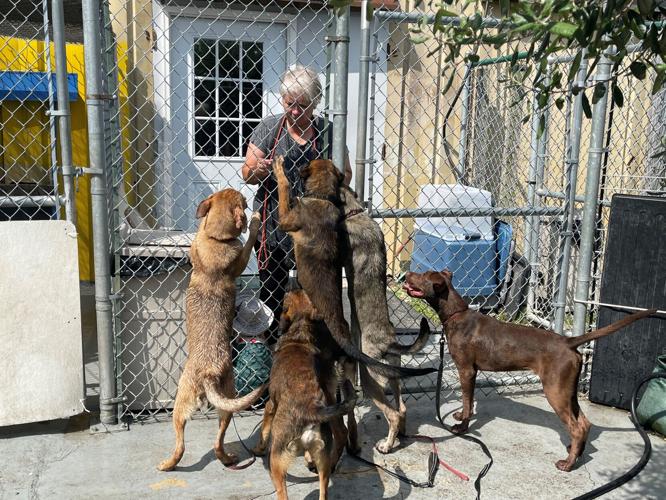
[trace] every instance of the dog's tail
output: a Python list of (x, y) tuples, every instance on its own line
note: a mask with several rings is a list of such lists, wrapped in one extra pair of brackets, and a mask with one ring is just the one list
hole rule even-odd
[(243, 410), (247, 408), (255, 402), (262, 395), (268, 384), (265, 384), (255, 389), (246, 395), (235, 399), (225, 397), (220, 393), (215, 381), (208, 378), (204, 380), (203, 385), (208, 402), (216, 408), (228, 412), (235, 412)]
[(657, 309), (649, 309), (649, 310), (637, 312), (630, 315), (605, 327), (590, 332), (578, 337), (571, 337), (566, 339), (569, 347), (573, 349), (587, 342), (609, 335), (634, 322), (642, 318), (653, 315), (657, 312)]
[(348, 414), (355, 407), (357, 400), (357, 395), (351, 382), (347, 378), (344, 382), (342, 389), (342, 401), (333, 405), (321, 407), (318, 407), (315, 411), (315, 419), (320, 422), (326, 422), (338, 417)]
[(349, 328), (345, 321), (332, 316), (323, 318), (333, 337), (338, 344), (345, 352), (350, 357), (365, 364), (369, 369), (385, 377), (392, 379), (403, 377), (418, 376), (436, 372), (438, 368), (410, 368), (385, 364), (365, 354), (355, 345), (351, 342), (350, 337)]
[(409, 345), (404, 345), (397, 342), (392, 343), (388, 348), (387, 351), (393, 354), (397, 354), (399, 355), (416, 353), (422, 350), (428, 342), (431, 332), (428, 322), (426, 318), (421, 318), (419, 335), (413, 343)]

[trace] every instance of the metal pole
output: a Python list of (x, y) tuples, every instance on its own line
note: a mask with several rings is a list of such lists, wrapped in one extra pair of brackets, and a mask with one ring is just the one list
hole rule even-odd
[(463, 80), (462, 98), (461, 121), (461, 128), (459, 146), (459, 154), (457, 180), (463, 183), (466, 183), (465, 174), (466, 168), (467, 143), (469, 119), (469, 107), (471, 95), (471, 82), (472, 74), (470, 64), (466, 64)]
[(601, 160), (604, 152), (604, 135), (608, 94), (608, 87), (607, 82), (611, 73), (612, 61), (607, 57), (608, 51), (599, 61), (595, 79), (606, 88), (606, 93), (593, 105), (592, 127), (587, 167), (585, 198), (581, 236), (580, 254), (576, 279), (574, 313), (573, 336), (579, 336), (585, 332), (586, 304), (580, 301), (587, 301), (591, 276), (591, 269), (596, 228), (596, 207), (599, 189)]
[(368, 184), (367, 207), (369, 213), (372, 211), (374, 187), (375, 157), (376, 153), (375, 148), (375, 129), (376, 89), (376, 75), (378, 59), (377, 48), (379, 46), (378, 39), (378, 35), (376, 27), (376, 19), (373, 17), (371, 28), (373, 34), (372, 41), (372, 46), (370, 50), (372, 57), (370, 73), (369, 110), (368, 124), (370, 131), (368, 139), (368, 150), (370, 153), (370, 161), (368, 173)]
[(63, 0), (52, 0), (52, 9), (53, 35), (55, 50), (57, 93), (57, 110), (60, 145), (61, 167), (63, 179), (64, 200), (66, 219), (76, 225), (76, 209), (74, 191), (74, 171), (72, 159), (71, 118), (67, 72), (67, 61), (65, 40), (64, 17)]
[[(527, 186), (527, 206), (534, 208), (536, 200), (536, 173), (537, 169), (539, 144), (538, 132), (539, 116), (536, 92), (533, 97), (532, 109), (531, 126), (530, 154)], [(523, 253), (530, 267), (530, 277), (527, 295), (527, 308), (531, 310), (531, 305), (533, 301), (533, 297), (532, 276), (536, 274), (533, 257), (534, 249), (532, 246), (532, 235), (534, 231), (535, 217), (532, 215), (528, 215), (525, 220)]]
[(86, 103), (88, 127), (89, 155), (91, 182), (91, 200), (92, 210), (97, 330), (100, 388), (100, 420), (102, 424), (114, 425), (117, 420), (116, 406), (117, 402), (113, 358), (112, 308), (110, 298), (109, 239), (107, 192), (104, 143), (104, 122), (103, 118), (104, 100), (111, 97), (103, 95), (100, 7), (100, 0), (83, 0), (82, 4), (84, 39), (84, 49), (86, 84)]
[(369, 9), (369, 2), (366, 0), (361, 1), (361, 31), (359, 69), (358, 114), (357, 130), (356, 153), (355, 178), (355, 190), (360, 200), (365, 199), (365, 183), (366, 171), (365, 166), (368, 160), (366, 155), (368, 108), (369, 76), (369, 66), (372, 59), (370, 55), (370, 37), (371, 33), (370, 26), (372, 19), (372, 10)]
[(346, 148), (348, 71), (349, 49), (349, 28), (350, 6), (336, 8), (335, 33), (333, 38), (334, 46), (335, 71), (333, 105), (333, 135), (332, 156), (333, 162), (343, 173), (345, 169)]
[[(536, 211), (531, 218), (531, 233), (527, 234), (530, 240), (530, 261), (531, 271), (529, 281), (529, 286), (527, 296), (527, 307), (528, 313), (533, 313), (536, 299), (536, 289), (539, 283), (539, 273), (538, 271), (541, 266), (540, 257), (540, 235), (541, 215)], [(536, 209), (540, 209), (540, 198), (535, 194), (543, 185), (545, 163), (547, 155), (547, 148), (549, 132), (549, 117), (548, 108), (547, 106), (539, 112), (539, 122), (543, 116), (544, 126), (537, 143), (536, 166), (534, 174), (534, 184), (530, 186), (532, 188), (534, 197), (530, 204)], [(548, 81), (550, 75), (551, 67), (549, 66), (546, 72), (546, 78)]]
[[(554, 328), (557, 333), (562, 334), (564, 329), (564, 322), (566, 310), (566, 297), (572, 245), (577, 184), (583, 111), (582, 104), (583, 91), (581, 89), (574, 99), (572, 120), (567, 139), (566, 160), (567, 168), (564, 203), (565, 219), (564, 217), (560, 245), (560, 249), (557, 269), (559, 269), (557, 297), (553, 304), (555, 313)], [(580, 89), (584, 88), (587, 66), (587, 58), (584, 52), (576, 79), (573, 85)]]
[(42, 0), (43, 25), (45, 48), (45, 63), (47, 76), (48, 80), (47, 84), (48, 92), (48, 109), (46, 113), (49, 121), (49, 139), (50, 161), (50, 169), (53, 186), (53, 191), (56, 202), (54, 218), (60, 219), (60, 205), (58, 183), (57, 154), (57, 145), (55, 117), (57, 113), (55, 112), (54, 93), (51, 60), (51, 42), (49, 24), (49, 9), (47, 0)]

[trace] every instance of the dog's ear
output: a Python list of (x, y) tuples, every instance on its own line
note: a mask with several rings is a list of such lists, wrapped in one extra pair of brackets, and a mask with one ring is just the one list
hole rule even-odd
[(339, 182), (341, 183), (343, 182), (345, 178), (345, 173), (340, 170), (334, 167)]
[(303, 180), (307, 179), (311, 174), (311, 169), (309, 164), (308, 164), (300, 170), (300, 175)]
[(291, 319), (285, 311), (283, 311), (280, 316), (279, 324), (279, 328), (282, 334), (283, 334), (288, 331), (289, 328), (291, 324)]
[(449, 289), (450, 279), (449, 281), (443, 271), (438, 274), (443, 278), (440, 280), (435, 280), (432, 282), (433, 290), (437, 296), (447, 301), (449, 293)]
[(212, 202), (211, 197), (208, 197), (200, 203), (197, 209), (196, 213), (196, 217), (197, 219), (206, 216), (209, 211), (211, 207)]
[(241, 205), (236, 205), (233, 211), (233, 215), (235, 223), (236, 228), (244, 232), (247, 228), (247, 217), (243, 208)]

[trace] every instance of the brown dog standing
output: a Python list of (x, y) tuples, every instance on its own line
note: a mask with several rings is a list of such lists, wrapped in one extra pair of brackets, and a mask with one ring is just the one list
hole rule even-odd
[[(372, 219), (351, 190), (343, 186), (339, 189), (344, 215), (341, 224), (341, 236), (343, 240), (343, 260), (347, 279), (352, 318), (357, 320), (359, 331), (354, 331), (354, 321), (352, 321), (352, 334), (355, 339), (361, 338), (361, 351), (374, 359), (385, 361), (395, 366), (400, 366), (400, 355), (418, 352), (424, 347), (430, 336), (427, 320), (422, 319), (419, 337), (410, 345), (397, 344), (395, 329), (390, 320), (386, 293), (387, 289), (386, 274), (386, 251), (383, 233), (378, 224)], [(398, 433), (405, 434), (406, 418), (406, 407), (401, 396), (400, 382), (395, 378), (389, 378), (362, 365), (360, 369), (361, 384), (365, 395), (371, 398), (376, 406), (383, 412), (389, 427), (387, 437), (376, 444), (376, 449), (382, 453), (388, 453), (393, 449)], [(389, 388), (396, 403), (391, 403), (387, 395)]]
[(291, 462), (296, 455), (305, 452), (315, 467), (319, 476), (320, 500), (326, 499), (330, 476), (341, 455), (347, 439), (347, 431), (342, 420), (343, 415), (353, 411), (357, 395), (348, 379), (343, 386), (343, 402), (335, 404), (335, 392), (337, 384), (334, 362), (329, 353), (317, 349), (321, 332), (316, 325), (320, 319), (304, 291), (299, 289), (286, 294), (280, 324), (282, 335), (278, 341), (270, 378), (270, 399), (265, 408), (260, 440), (253, 452), (258, 455), (265, 454), (270, 434), (271, 438), (270, 467), (271, 475), (279, 500), (287, 499), (286, 474)]
[(530, 369), (540, 377), (547, 400), (567, 428), (571, 441), (567, 458), (556, 462), (556, 468), (569, 472), (584, 449), (590, 427), (590, 423), (581, 410), (577, 398), (577, 390), (582, 361), (582, 357), (575, 348), (585, 343), (613, 333), (637, 320), (655, 314), (655, 309), (634, 313), (610, 325), (578, 337), (565, 337), (548, 330), (502, 322), (470, 308), (452, 286), (452, 273), (446, 270), (441, 272), (407, 273), (404, 288), (413, 297), (425, 299), (437, 312), (442, 322), (451, 356), (458, 369), (463, 397), (463, 410), (452, 415), (462, 423), (453, 427), (454, 432), (464, 433), (467, 429), (471, 415), (477, 370), (496, 371), (512, 371)]
[(342, 302), (341, 261), (339, 246), (339, 225), (341, 218), (339, 191), (344, 175), (328, 160), (314, 160), (300, 172), (305, 181), (306, 195), (292, 201), (290, 197), (289, 182), (283, 170), (283, 157), (277, 157), (273, 163), (274, 172), (278, 183), (279, 211), (279, 227), (293, 238), (298, 280), (317, 310), (321, 315), (335, 340), (348, 356), (364, 363), (375, 371), (387, 377), (394, 377), (413, 375), (422, 375), (436, 371), (431, 368), (418, 369), (387, 365), (376, 360), (361, 352), (351, 341), (349, 326), (344, 318)]
[(226, 465), (234, 463), (236, 459), (233, 455), (225, 453), (223, 445), (225, 433), (233, 412), (245, 409), (259, 398), (266, 386), (261, 386), (245, 396), (237, 399), (232, 399), (235, 394), (230, 342), (232, 333), (232, 323), (235, 313), (236, 279), (246, 267), (257, 236), (260, 221), (257, 215), (252, 216), (248, 241), (243, 245), (238, 238), (247, 227), (247, 220), (244, 212), (247, 206), (242, 194), (232, 189), (225, 189), (210, 196), (199, 204), (196, 214), (197, 218), (203, 218), (190, 250), (193, 272), (186, 294), (186, 313), (188, 356), (179, 382), (173, 415), (173, 424), (176, 435), (176, 447), (171, 457), (159, 464), (158, 469), (165, 471), (171, 470), (178, 464), (184, 452), (184, 430), (186, 422), (197, 408), (202, 406), (206, 400), (216, 407), (220, 420), (219, 430), (214, 446), (216, 457)]

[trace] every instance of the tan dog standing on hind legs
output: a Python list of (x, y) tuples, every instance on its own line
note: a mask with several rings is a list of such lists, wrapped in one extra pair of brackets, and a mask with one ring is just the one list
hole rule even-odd
[(541, 380), (546, 398), (566, 427), (571, 439), (567, 458), (556, 462), (556, 468), (569, 472), (584, 450), (591, 424), (580, 409), (576, 393), (583, 357), (575, 349), (585, 343), (613, 333), (637, 320), (654, 314), (656, 309), (634, 313), (610, 325), (578, 337), (565, 337), (548, 330), (503, 322), (470, 309), (452, 285), (453, 274), (445, 269), (441, 272), (430, 271), (422, 274), (407, 273), (404, 288), (410, 296), (425, 299), (438, 314), (443, 326), (450, 354), (459, 372), (463, 398), (463, 409), (452, 416), (461, 423), (452, 428), (453, 432), (463, 433), (467, 431), (472, 411), (476, 375), (478, 370), (495, 371), (512, 371), (529, 369), (538, 375)]
[(334, 358), (330, 351), (329, 334), (303, 289), (286, 293), (280, 324), (282, 334), (278, 341), (270, 378), (270, 399), (265, 408), (259, 442), (252, 452), (262, 456), (267, 448), (269, 435), (271, 439), (270, 460), (270, 472), (279, 500), (287, 499), (286, 476), (290, 464), (297, 455), (305, 452), (310, 470), (316, 470), (319, 476), (320, 500), (326, 499), (330, 476), (339, 460), (347, 440), (347, 432), (341, 416), (352, 412), (356, 401), (356, 394), (350, 381), (346, 380), (343, 385), (343, 401), (336, 404), (335, 393), (338, 383)]
[(235, 463), (236, 457), (224, 451), (224, 436), (233, 412), (243, 410), (256, 401), (264, 391), (265, 386), (261, 386), (245, 396), (235, 399), (231, 348), (232, 324), (235, 313), (236, 279), (246, 267), (259, 229), (259, 214), (253, 214), (247, 241), (244, 246), (238, 238), (247, 227), (247, 220), (245, 215), (246, 201), (242, 194), (232, 189), (225, 189), (210, 196), (199, 205), (196, 214), (197, 218), (203, 218), (190, 250), (190, 257), (193, 268), (192, 275), (186, 294), (186, 313), (188, 357), (179, 381), (173, 416), (173, 424), (176, 435), (176, 447), (171, 457), (159, 464), (158, 469), (164, 471), (172, 470), (182, 458), (184, 451), (184, 430), (186, 422), (194, 412), (208, 401), (217, 409), (219, 417), (219, 429), (214, 446), (216, 457), (226, 465)]

